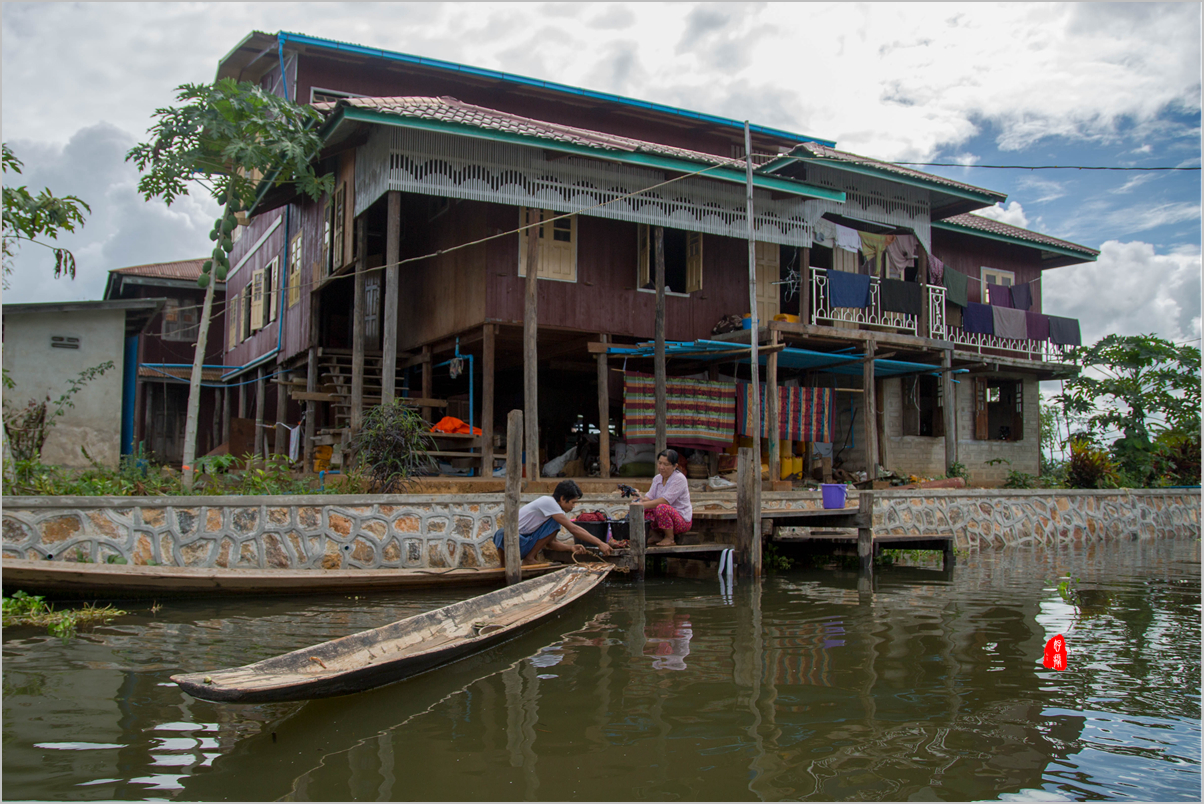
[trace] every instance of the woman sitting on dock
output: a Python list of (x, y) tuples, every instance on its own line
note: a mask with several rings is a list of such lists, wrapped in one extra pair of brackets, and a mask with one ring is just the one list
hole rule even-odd
[(642, 495), (636, 499), (645, 509), (645, 522), (651, 522), (653, 531), (660, 531), (661, 537), (659, 541), (647, 541), (648, 546), (673, 546), (675, 536), (688, 532), (692, 524), (692, 512), (687, 479), (677, 468), (679, 456), (674, 449), (665, 449), (657, 455), (657, 471), (647, 495)]
[[(562, 544), (555, 538), (562, 526), (580, 540), (599, 546), (603, 555), (610, 555), (613, 549), (605, 542), (595, 537), (567, 517), (583, 494), (580, 488), (573, 480), (564, 480), (557, 485), (552, 495), (540, 497), (519, 508), (518, 521), (520, 553), (524, 564), (533, 564), (537, 553), (544, 548), (556, 551), (570, 551), (576, 554), (584, 554), (588, 549), (582, 544)], [(504, 529), (498, 529), (492, 539), (500, 554), (504, 556)]]

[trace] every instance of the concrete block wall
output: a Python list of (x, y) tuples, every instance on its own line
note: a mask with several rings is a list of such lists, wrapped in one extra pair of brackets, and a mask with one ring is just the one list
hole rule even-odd
[[(112, 555), (138, 565), (276, 569), (404, 568), (498, 566), (498, 556), (491, 539), (505, 507), (501, 494), (468, 495), (320, 496), (152, 498), (6, 498), (2, 519), (3, 556), (11, 558), (104, 562)], [(962, 549), (1130, 538), (1200, 537), (1200, 492), (1179, 490), (1117, 491), (1029, 491), (903, 490), (875, 493), (875, 531), (899, 535), (951, 534)], [(766, 492), (762, 498), (765, 509), (811, 509), (823, 507), (819, 492)], [(577, 512), (602, 509), (612, 518), (625, 518), (629, 506), (615, 495), (591, 495), (578, 504)], [(735, 493), (693, 494), (694, 506), (735, 510)], [(858, 506), (855, 494), (848, 506)]]

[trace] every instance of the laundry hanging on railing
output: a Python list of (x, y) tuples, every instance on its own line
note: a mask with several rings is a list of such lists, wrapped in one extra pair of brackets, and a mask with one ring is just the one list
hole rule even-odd
[(1013, 304), (1011, 294), (1011, 288), (1008, 286), (988, 283), (987, 287), (988, 303), (993, 306), (1012, 308)]
[(994, 334), (994, 317), (991, 305), (976, 303), (967, 303), (963, 312), (963, 328), (966, 332), (986, 334)]
[(827, 274), (830, 306), (834, 308), (866, 308), (869, 304), (871, 279), (868, 275), (855, 274), (834, 270), (827, 270)]
[[(779, 417), (778, 438), (782, 440), (831, 442), (834, 396), (833, 388), (786, 387), (779, 386)], [(749, 436), (753, 430), (751, 418), (751, 383), (739, 383), (736, 414), (737, 430), (740, 435)], [(760, 400), (761, 407), (760, 426), (760, 438), (769, 438), (769, 430), (766, 413), (765, 383), (761, 383)]]
[(1050, 327), (1050, 340), (1055, 344), (1061, 345), (1080, 346), (1081, 342), (1080, 326), (1077, 319), (1054, 316), (1048, 316)]
[[(736, 388), (734, 383), (698, 379), (666, 378), (666, 438), (669, 445), (710, 450), (729, 446), (734, 438)], [(624, 427), (627, 443), (654, 443), (656, 431), (655, 408), (655, 378), (651, 375), (626, 371), (624, 381)]]
[(1017, 310), (1010, 307), (992, 306), (992, 310), (994, 334), (999, 337), (1023, 340), (1027, 338), (1027, 331), (1026, 312), (1022, 310)]
[(901, 280), (906, 279), (906, 269), (915, 267), (915, 262), (919, 254), (919, 244), (917, 238), (913, 235), (895, 235), (893, 240), (888, 245), (886, 249), (887, 267), (886, 278)]
[(944, 285), (944, 265), (942, 261), (930, 254), (928, 258), (929, 267), (928, 269), (929, 284)]
[(919, 284), (896, 279), (881, 279), (879, 288), (881, 308), (883, 312), (893, 312), (916, 316), (921, 314), (923, 298), (923, 289)]
[(882, 264), (887, 248), (894, 239), (896, 235), (885, 235), (860, 232), (861, 251), (870, 263), (870, 274), (876, 276), (883, 276)]
[(1049, 316), (1029, 311), (1026, 311), (1026, 335), (1029, 340), (1037, 340), (1044, 341), (1049, 340), (1050, 334), (1050, 327)]

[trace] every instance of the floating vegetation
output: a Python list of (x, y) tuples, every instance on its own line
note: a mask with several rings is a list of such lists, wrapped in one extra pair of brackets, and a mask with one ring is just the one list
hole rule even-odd
[(10, 597), (3, 597), (3, 627), (24, 626), (46, 627), (49, 634), (66, 640), (75, 635), (80, 628), (87, 628), (106, 623), (115, 618), (129, 613), (110, 605), (100, 606), (85, 604), (82, 608), (57, 610), (45, 602), (43, 597), (30, 595), (22, 591), (17, 591)]

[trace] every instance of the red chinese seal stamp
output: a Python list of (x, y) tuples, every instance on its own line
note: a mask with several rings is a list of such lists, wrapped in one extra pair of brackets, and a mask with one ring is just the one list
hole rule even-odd
[(1068, 657), (1065, 639), (1060, 633), (1049, 640), (1045, 646), (1043, 663), (1045, 668), (1061, 671), (1066, 669)]

